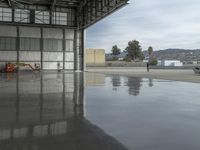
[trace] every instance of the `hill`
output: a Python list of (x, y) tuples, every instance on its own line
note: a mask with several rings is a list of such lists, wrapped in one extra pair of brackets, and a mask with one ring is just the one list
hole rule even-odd
[[(166, 59), (170, 59), (184, 61), (195, 61), (200, 60), (200, 49), (196, 49), (192, 50), (188, 49), (164, 49), (166, 50), (162, 50), (154, 51), (152, 55), (152, 56), (159, 60)], [(147, 56), (148, 56), (148, 55), (147, 51), (144, 51), (144, 55)]]

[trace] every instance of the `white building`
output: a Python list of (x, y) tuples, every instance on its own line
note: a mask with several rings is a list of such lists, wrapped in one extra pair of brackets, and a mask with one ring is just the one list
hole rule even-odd
[(179, 67), (183, 66), (183, 63), (178, 60), (158, 60), (158, 62), (157, 66), (174, 66)]

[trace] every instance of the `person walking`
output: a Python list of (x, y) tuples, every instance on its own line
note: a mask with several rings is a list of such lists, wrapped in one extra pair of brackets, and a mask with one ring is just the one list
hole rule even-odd
[(149, 72), (149, 65), (150, 65), (148, 61), (147, 63), (147, 72)]

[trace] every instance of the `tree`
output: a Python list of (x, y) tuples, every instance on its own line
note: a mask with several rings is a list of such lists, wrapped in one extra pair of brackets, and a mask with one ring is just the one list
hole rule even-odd
[(112, 48), (112, 54), (114, 55), (118, 55), (122, 52), (121, 51), (117, 46), (118, 45), (114, 45)]
[(127, 45), (126, 50), (128, 53), (128, 57), (132, 59), (133, 60), (138, 59), (136, 58), (142, 59), (143, 57), (142, 49), (139, 43), (139, 41), (135, 40), (131, 41), (128, 42), (128, 47)]
[(149, 46), (148, 51), (148, 55), (150, 56), (153, 52), (153, 47), (151, 46)]

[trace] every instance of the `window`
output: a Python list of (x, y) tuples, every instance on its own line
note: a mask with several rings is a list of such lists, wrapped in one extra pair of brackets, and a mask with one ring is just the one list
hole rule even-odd
[(52, 17), (53, 24), (63, 25), (67, 25), (67, 13), (59, 12), (53, 12), (53, 19)]
[(15, 22), (29, 23), (30, 21), (30, 12), (31, 11), (27, 10), (22, 9), (24, 10), (20, 9), (15, 9)]
[(35, 11), (35, 23), (42, 24), (49, 24), (50, 22), (50, 18), (49, 20), (50, 16), (48, 11)]
[(0, 50), (15, 50), (16, 48), (16, 38), (10, 37), (0, 37)]
[(36, 38), (20, 38), (20, 50), (40, 50), (40, 39)]
[(0, 8), (0, 21), (5, 21), (9, 22), (12, 21), (12, 10), (9, 8)]
[(62, 40), (58, 39), (44, 39), (44, 51), (62, 51), (63, 49)]

